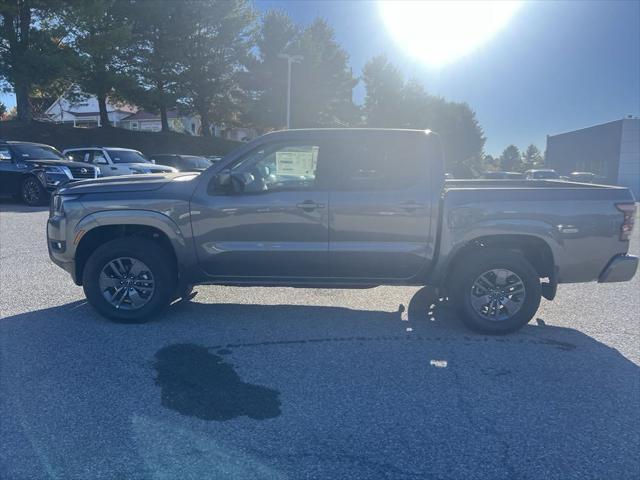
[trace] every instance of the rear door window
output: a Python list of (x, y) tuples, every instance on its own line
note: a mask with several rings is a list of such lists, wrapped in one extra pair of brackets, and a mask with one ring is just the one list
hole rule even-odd
[(406, 188), (425, 181), (427, 170), (427, 154), (424, 150), (424, 146), (417, 147), (411, 144), (397, 145), (397, 142), (388, 142), (381, 138), (365, 141), (348, 140), (334, 143), (330, 148), (327, 157), (330, 161), (331, 178), (333, 188), (340, 190), (394, 190)]

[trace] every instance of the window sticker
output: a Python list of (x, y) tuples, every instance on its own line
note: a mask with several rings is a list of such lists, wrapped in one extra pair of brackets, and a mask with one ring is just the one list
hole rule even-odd
[(276, 169), (278, 175), (286, 175), (307, 176), (315, 174), (315, 170), (317, 158), (317, 147), (309, 151), (280, 151), (276, 152)]

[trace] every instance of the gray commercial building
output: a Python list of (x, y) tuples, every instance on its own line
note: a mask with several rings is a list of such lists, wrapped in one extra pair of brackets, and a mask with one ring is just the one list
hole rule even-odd
[(561, 134), (547, 136), (546, 154), (545, 165), (564, 175), (577, 171), (592, 172), (603, 178), (603, 182), (629, 187), (633, 192), (636, 200), (640, 200), (640, 118), (629, 117), (622, 119)]

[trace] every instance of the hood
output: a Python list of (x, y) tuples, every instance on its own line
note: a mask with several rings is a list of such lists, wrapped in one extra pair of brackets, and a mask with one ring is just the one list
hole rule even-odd
[(168, 173), (166, 174), (145, 174), (114, 176), (100, 178), (96, 179), (79, 181), (66, 184), (58, 190), (59, 193), (65, 195), (76, 195), (100, 193), (138, 192), (151, 191), (157, 190), (173, 181), (178, 177), (186, 177), (191, 176), (195, 178), (195, 174)]
[(172, 167), (164, 165), (149, 163), (128, 163), (124, 164), (120, 163), (117, 165), (125, 165), (126, 167), (133, 168), (146, 169), (152, 171), (171, 171), (176, 172), (174, 171), (178, 171)]
[(42, 160), (34, 159), (19, 159), (19, 162), (35, 167), (42, 166), (62, 166), (80, 168), (90, 168), (92, 169), (96, 167), (89, 164), (78, 162), (74, 162), (63, 160), (56, 160), (46, 159)]

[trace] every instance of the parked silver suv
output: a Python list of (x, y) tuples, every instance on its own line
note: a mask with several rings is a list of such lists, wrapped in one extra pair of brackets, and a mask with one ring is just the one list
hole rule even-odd
[(163, 165), (156, 165), (147, 159), (141, 152), (132, 149), (109, 147), (89, 147), (85, 148), (72, 148), (64, 150), (63, 154), (74, 161), (79, 162), (90, 163), (96, 166), (100, 170), (101, 176), (108, 176), (138, 174), (153, 173), (167, 173), (178, 172), (175, 168)]

